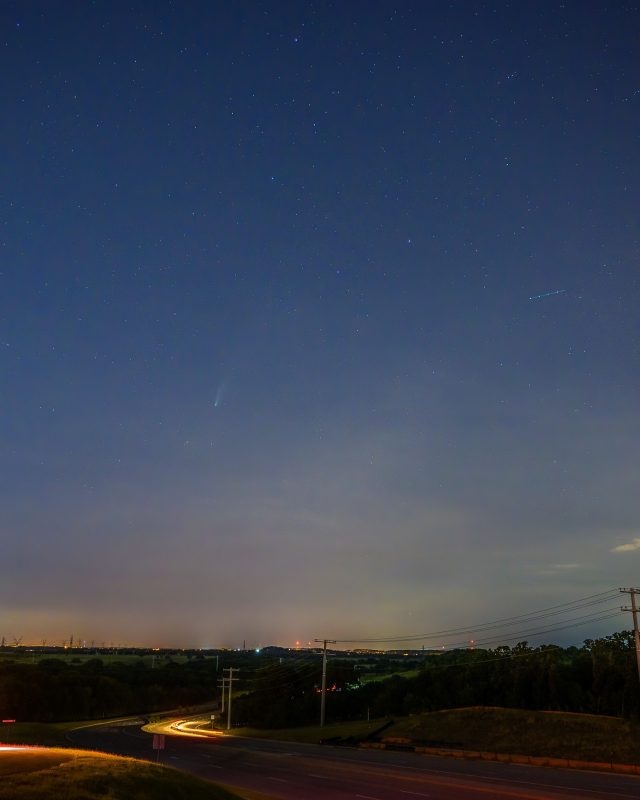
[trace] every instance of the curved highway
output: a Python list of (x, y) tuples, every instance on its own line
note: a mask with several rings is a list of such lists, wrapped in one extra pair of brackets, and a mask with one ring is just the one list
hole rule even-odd
[[(640, 778), (606, 773), (586, 772), (440, 758), (411, 753), (385, 752), (222, 736), (210, 738), (176, 732), (166, 737), (166, 749), (160, 754), (162, 763), (234, 788), (241, 795), (243, 789), (256, 791), (278, 800), (417, 800), (424, 797), (433, 800), (628, 800), (640, 798)], [(141, 730), (142, 720), (78, 728), (67, 735), (72, 743), (79, 747), (155, 761), (151, 735)]]

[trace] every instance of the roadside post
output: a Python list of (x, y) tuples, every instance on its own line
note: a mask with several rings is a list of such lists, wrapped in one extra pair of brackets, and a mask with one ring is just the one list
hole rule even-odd
[(210, 716), (211, 721), (210, 726), (213, 731), (214, 728), (215, 714), (211, 714), (211, 718)]

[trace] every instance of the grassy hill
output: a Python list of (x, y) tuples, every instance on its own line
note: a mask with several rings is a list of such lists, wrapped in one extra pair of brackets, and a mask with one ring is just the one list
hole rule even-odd
[(474, 707), (419, 714), (400, 719), (384, 732), (384, 737), (406, 738), (416, 743), (433, 744), (463, 749), (548, 757), (569, 758), (586, 761), (640, 764), (640, 725), (625, 719), (582, 714), (483, 707)]
[(238, 800), (238, 796), (208, 782), (169, 768), (131, 759), (79, 750), (27, 748), (0, 750), (0, 800), (31, 800), (47, 797), (69, 800), (104, 800), (108, 798), (134, 798), (138, 800)]
[[(419, 714), (398, 718), (378, 735), (383, 740), (404, 741), (408, 744), (467, 750), (623, 764), (640, 764), (640, 724), (626, 719), (584, 714), (485, 707), (470, 707)], [(233, 734), (310, 743), (333, 737), (365, 739), (389, 720), (379, 719), (369, 722), (363, 721), (331, 724), (322, 729), (317, 726), (271, 730), (248, 728), (234, 729)]]

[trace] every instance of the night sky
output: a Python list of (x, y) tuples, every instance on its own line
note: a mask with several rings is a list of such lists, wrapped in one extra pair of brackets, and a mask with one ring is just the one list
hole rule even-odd
[[(637, 49), (640, 9), (629, 2), (83, 2), (30, 1), (1, 4), (0, 349), (0, 634), (32, 641), (69, 639), (145, 644), (253, 646), (313, 639), (391, 636), (489, 620), (640, 582), (640, 360), (639, 353), (640, 63)], [(578, 643), (598, 630), (576, 629), (554, 639)], [(606, 629), (630, 627), (623, 617)]]

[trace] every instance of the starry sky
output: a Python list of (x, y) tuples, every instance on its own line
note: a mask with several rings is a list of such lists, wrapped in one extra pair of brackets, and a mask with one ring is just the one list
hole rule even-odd
[[(297, 639), (391, 636), (489, 620), (640, 582), (639, 458), (639, 347), (640, 69), (637, 56), (638, 5), (630, 2), (275, 2), (5, 2), (0, 7), (2, 96), (0, 184), (0, 634), (34, 641), (66, 639), (205, 646), (289, 644)], [(599, 631), (578, 629), (562, 635), (573, 643)]]

